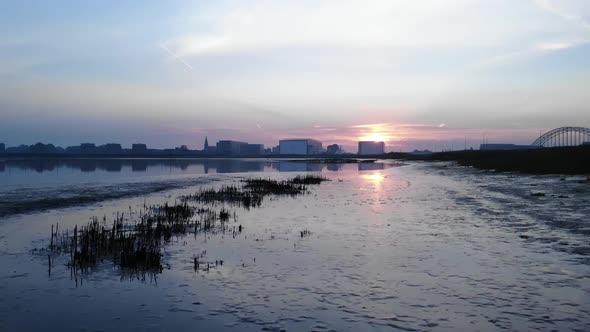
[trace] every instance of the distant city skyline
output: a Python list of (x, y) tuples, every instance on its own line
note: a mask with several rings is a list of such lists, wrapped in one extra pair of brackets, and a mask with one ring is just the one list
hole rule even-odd
[[(264, 144), (268, 148), (278, 146), (280, 140), (285, 139), (306, 138), (317, 139), (325, 145), (336, 144), (343, 148), (346, 152), (356, 153), (358, 146), (358, 142), (365, 141), (385, 142), (385, 152), (391, 152), (421, 150), (439, 151), (452, 149), (456, 150), (473, 148), (477, 149), (484, 141), (491, 143), (506, 143), (529, 144), (545, 130), (522, 130), (517, 137), (514, 130), (498, 130), (491, 134), (477, 130), (453, 129), (442, 126), (437, 126), (439, 138), (424, 135), (421, 139), (405, 140), (391, 134), (392, 132), (381, 128), (388, 124), (376, 124), (367, 126), (356, 126), (352, 128), (316, 127), (312, 128), (319, 133), (315, 136), (304, 136), (295, 134), (284, 136), (280, 136), (275, 140), (266, 140), (262, 138), (257, 141), (230, 133), (229, 136), (222, 136), (218, 139), (211, 135), (205, 135), (186, 142), (178, 142), (172, 141), (168, 146), (160, 140), (154, 144), (149, 143), (145, 140), (128, 140), (124, 141), (113, 139), (99, 140), (101, 141), (85, 140), (77, 142), (66, 139), (62, 143), (48, 140), (31, 140), (23, 142), (6, 143), (6, 147), (14, 147), (22, 145), (32, 145), (38, 143), (52, 144), (59, 147), (78, 146), (84, 143), (92, 143), (98, 146), (113, 143), (120, 144), (125, 148), (138, 144), (146, 144), (148, 148), (159, 149), (168, 149), (185, 145), (192, 150), (202, 150), (206, 139), (215, 147), (215, 142), (227, 140)], [(418, 137), (421, 129), (428, 131), (435, 130), (435, 128), (412, 125), (398, 126), (395, 132), (400, 136), (409, 133)], [(358, 127), (370, 130), (359, 134), (356, 140), (346, 137), (347, 133), (356, 131)], [(0, 144), (8, 141), (0, 138)], [(325, 136), (324, 132), (333, 133)]]
[(83, 142), (132, 144), (143, 143), (155, 148), (186, 145), (192, 149), (201, 149), (205, 136), (212, 142), (226, 139), (261, 143), (271, 147), (283, 138), (313, 138), (355, 152), (358, 140), (385, 139), (387, 151), (458, 148), (479, 146), (484, 136), (492, 143), (530, 144), (543, 131), (567, 125), (590, 127), (590, 93), (590, 2), (582, 0), (426, 0), (417, 2), (388, 0), (298, 1), (183, 1), (161, 2), (131, 1), (123, 3), (110, 0), (94, 3), (69, 1), (27, 2), (5, 0), (0, 16), (0, 142), (10, 146), (40, 142), (69, 147)]

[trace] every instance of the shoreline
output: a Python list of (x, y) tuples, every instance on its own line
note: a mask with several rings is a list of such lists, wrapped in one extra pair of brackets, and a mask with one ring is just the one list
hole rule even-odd
[(315, 155), (311, 156), (289, 155), (265, 155), (261, 156), (235, 155), (206, 155), (194, 153), (180, 154), (73, 154), (64, 153), (56, 154), (0, 153), (0, 160), (46, 160), (59, 159), (63, 160), (88, 159), (170, 159), (239, 160), (282, 161), (316, 163), (372, 163), (378, 160), (427, 161), (454, 161), (463, 166), (474, 167), (478, 169), (493, 170), (501, 172), (518, 172), (528, 174), (590, 175), (590, 146), (574, 146), (572, 147), (546, 148), (527, 150), (501, 150), (493, 151), (471, 150), (443, 152), (438, 152), (427, 155), (414, 155), (410, 153), (392, 152), (381, 155), (375, 155), (359, 156), (350, 154), (344, 155)]
[(577, 146), (573, 147), (547, 148), (528, 150), (509, 150), (487, 151), (475, 150), (444, 152), (436, 153), (429, 156), (420, 156), (410, 157), (405, 160), (440, 161), (454, 161), (463, 166), (467, 166), (485, 170), (494, 170), (500, 172), (517, 172), (527, 174), (537, 174), (590, 175), (590, 146)]

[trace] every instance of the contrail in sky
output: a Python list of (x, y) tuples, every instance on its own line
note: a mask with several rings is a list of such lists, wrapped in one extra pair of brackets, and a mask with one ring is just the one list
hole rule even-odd
[(161, 43), (160, 47), (169, 53), (177, 60), (183, 64), (188, 68), (191, 70), (195, 70), (194, 69), (190, 64), (185, 61), (180, 57), (164, 45), (162, 44)]

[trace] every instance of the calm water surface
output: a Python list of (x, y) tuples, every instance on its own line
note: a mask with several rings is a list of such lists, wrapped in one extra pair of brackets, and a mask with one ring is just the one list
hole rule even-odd
[[(405, 331), (590, 330), (590, 186), (583, 177), (531, 176), (483, 172), (447, 164), (371, 165), (333, 165), (244, 160), (170, 160), (50, 161), (0, 161), (0, 301), (0, 331), (98, 331), (115, 330), (154, 331), (187, 330), (278, 331), (400, 330)], [(201, 187), (233, 183), (251, 175), (286, 179), (302, 172), (318, 172), (333, 180), (312, 188), (308, 196), (265, 200), (260, 209), (238, 210), (238, 221), (245, 229), (238, 237), (210, 234), (174, 238), (164, 252), (165, 270), (155, 275), (129, 275), (107, 262), (74, 279), (65, 265), (67, 257), (56, 257), (50, 274), (46, 255), (33, 250), (47, 247), (50, 226), (58, 222), (63, 229), (86, 223), (94, 215), (112, 220), (118, 211), (138, 210), (145, 203), (173, 202), (180, 194), (193, 192)], [(224, 260), (224, 264), (207, 272), (193, 270), (193, 256), (202, 254), (206, 261)], [(300, 237), (302, 230), (310, 230), (311, 235)]]

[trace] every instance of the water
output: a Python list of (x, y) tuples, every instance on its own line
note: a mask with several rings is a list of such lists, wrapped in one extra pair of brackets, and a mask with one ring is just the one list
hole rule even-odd
[[(338, 171), (342, 168), (341, 164), (306, 163), (297, 160), (281, 161), (250, 159), (21, 159), (13, 160), (0, 160), (0, 216), (52, 208), (99, 202), (108, 199), (124, 198), (148, 193), (201, 184), (205, 182), (227, 178), (224, 174), (279, 172)], [(359, 170), (384, 169), (385, 163), (355, 165)]]
[[(116, 197), (105, 196), (83, 205), (72, 203), (61, 208), (6, 215), (0, 222), (0, 331), (47, 330), (132, 330), (149, 331), (211, 329), (243, 331), (278, 330), (400, 330), (404, 331), (455, 330), (590, 330), (590, 220), (590, 184), (582, 177), (538, 176), (488, 173), (446, 164), (371, 165), (333, 165), (292, 163), (281, 168), (279, 162), (240, 161), (260, 168), (234, 168), (235, 173), (205, 173), (200, 160), (184, 169), (156, 163), (140, 173), (124, 165), (117, 174), (99, 170), (89, 173), (64, 165), (42, 173), (8, 165), (0, 173), (3, 184), (12, 181), (12, 190), (1, 190), (5, 207), (15, 203), (5, 197), (19, 186), (28, 186), (58, 197), (70, 195), (71, 188), (142, 187), (144, 191)], [(105, 216), (111, 221), (117, 211), (135, 210), (147, 203), (173, 202), (180, 194), (194, 192), (198, 187), (234, 183), (247, 176), (288, 178), (301, 173), (277, 170), (317, 171), (333, 180), (312, 188), (308, 196), (265, 200), (260, 209), (238, 210), (238, 223), (244, 226), (243, 234), (235, 238), (224, 234), (178, 237), (165, 249), (163, 273), (143, 276), (123, 273), (107, 260), (85, 275), (72, 278), (63, 258), (56, 257), (50, 274), (46, 255), (33, 250), (47, 246), (51, 224), (58, 222), (63, 229), (87, 222), (91, 216)], [(193, 270), (193, 256), (204, 253), (204, 261), (224, 260), (224, 264), (206, 272)], [(5, 180), (13, 173), (28, 172), (44, 180), (31, 180), (19, 175), (21, 180)], [(169, 182), (175, 185), (169, 190), (160, 186)], [(303, 229), (312, 233), (301, 237)], [(545, 196), (530, 195), (542, 192)]]

